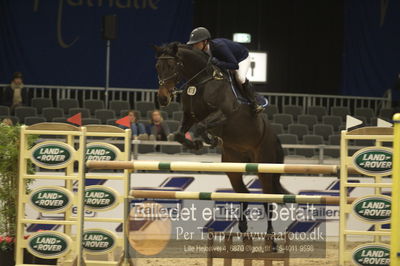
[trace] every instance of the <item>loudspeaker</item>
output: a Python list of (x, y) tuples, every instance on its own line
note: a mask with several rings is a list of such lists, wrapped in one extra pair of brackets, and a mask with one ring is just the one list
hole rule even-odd
[(107, 16), (103, 16), (102, 23), (102, 35), (103, 39), (108, 40), (116, 40), (117, 38), (117, 16), (115, 15), (105, 15)]

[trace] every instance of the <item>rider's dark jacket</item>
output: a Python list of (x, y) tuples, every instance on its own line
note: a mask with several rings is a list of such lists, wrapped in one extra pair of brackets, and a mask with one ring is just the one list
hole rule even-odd
[(217, 38), (210, 41), (210, 50), (213, 58), (212, 62), (219, 67), (224, 69), (235, 70), (239, 68), (239, 63), (248, 57), (249, 53), (247, 48), (240, 44), (224, 38)]

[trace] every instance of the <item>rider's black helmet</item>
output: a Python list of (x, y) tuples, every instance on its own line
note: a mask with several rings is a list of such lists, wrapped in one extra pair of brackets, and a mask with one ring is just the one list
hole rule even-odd
[(211, 35), (207, 28), (201, 27), (197, 27), (199, 28), (196, 28), (191, 32), (189, 42), (188, 40), (187, 44), (194, 44), (202, 41), (207, 40), (211, 38)]

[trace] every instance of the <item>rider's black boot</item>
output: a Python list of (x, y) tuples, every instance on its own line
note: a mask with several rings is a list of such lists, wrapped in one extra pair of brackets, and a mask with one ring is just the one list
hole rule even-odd
[(265, 109), (263, 106), (258, 104), (256, 98), (256, 94), (252, 86), (249, 81), (249, 80), (246, 79), (246, 82), (242, 84), (242, 86), (243, 92), (250, 102), (252, 107), (253, 111), (257, 114), (261, 112)]

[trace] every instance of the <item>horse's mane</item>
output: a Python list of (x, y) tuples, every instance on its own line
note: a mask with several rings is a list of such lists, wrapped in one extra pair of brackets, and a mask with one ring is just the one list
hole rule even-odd
[(164, 44), (158, 48), (159, 49), (157, 55), (158, 57), (162, 55), (177, 56), (177, 53), (180, 52), (193, 54), (197, 56), (204, 58), (202, 59), (207, 59), (209, 55), (204, 52), (197, 49), (194, 49), (192, 45), (183, 44), (179, 42), (170, 42), (172, 43)]

